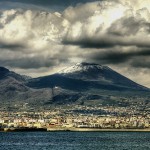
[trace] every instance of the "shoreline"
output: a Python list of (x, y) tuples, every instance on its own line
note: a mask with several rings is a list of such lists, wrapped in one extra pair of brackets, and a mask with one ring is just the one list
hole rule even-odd
[(51, 128), (45, 129), (47, 128), (43, 128), (37, 129), (39, 128), (34, 129), (30, 129), (29, 127), (29, 129), (25, 128), (26, 129), (5, 129), (0, 131), (1, 132), (150, 132), (150, 128), (142, 129), (104, 129), (88, 128)]
[(58, 128), (50, 128), (46, 131), (48, 132), (55, 131), (64, 131), (79, 132), (150, 132), (150, 128), (146, 129), (98, 129), (94, 128), (96, 129), (92, 128), (66, 128), (62, 129)]

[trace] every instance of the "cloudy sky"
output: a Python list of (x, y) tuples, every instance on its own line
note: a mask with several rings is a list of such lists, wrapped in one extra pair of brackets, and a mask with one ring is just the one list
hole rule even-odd
[(53, 73), (67, 66), (80, 62), (91, 62), (109, 66), (124, 75), (137, 82), (146, 86), (150, 87), (150, 77), (149, 79), (150, 71), (150, 0), (103, 0), (99, 1), (89, 0), (41, 0), (0, 0), (0, 66), (4, 66), (21, 74), (27, 74), (34, 77), (46, 75)]

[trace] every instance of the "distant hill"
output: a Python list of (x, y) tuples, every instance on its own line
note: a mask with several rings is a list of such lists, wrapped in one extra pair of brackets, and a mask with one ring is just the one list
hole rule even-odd
[(46, 89), (38, 89), (38, 90), (30, 88), (26, 84), (28, 81), (29, 77), (23, 76), (9, 70), (3, 67), (0, 67), (0, 106), (3, 107), (11, 107), (15, 105), (20, 107), (21, 106), (25, 103), (30, 103), (33, 105), (37, 103), (37, 100), (39, 104), (40, 104), (44, 102), (43, 97), (45, 97), (45, 100), (49, 100), (50, 95), (48, 91), (50, 90)]

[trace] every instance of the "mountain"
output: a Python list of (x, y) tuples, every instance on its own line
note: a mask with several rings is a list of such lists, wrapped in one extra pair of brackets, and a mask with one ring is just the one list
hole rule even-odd
[(40, 88), (50, 87), (51, 88), (57, 86), (62, 87), (60, 88), (67, 89), (77, 91), (84, 91), (92, 88), (95, 89), (100, 89), (117, 91), (130, 90), (136, 90), (145, 91), (149, 89), (136, 83), (109, 68), (109, 67), (96, 64), (88, 63), (79, 63), (75, 65), (67, 68), (55, 74), (43, 77), (38, 78), (36, 79), (32, 79), (29, 84), (31, 87)]
[(114, 103), (114, 98), (112, 99), (113, 96), (115, 99), (120, 100), (123, 98), (128, 99), (136, 99), (138, 98), (134, 98), (136, 94), (137, 97), (143, 97), (143, 95), (147, 95), (148, 94), (150, 90), (147, 88), (134, 82), (120, 74), (114, 71), (110, 68), (109, 67), (96, 64), (88, 63), (79, 63), (75, 65), (67, 68), (55, 74), (34, 79), (29, 80), (27, 84), (29, 87), (37, 89), (48, 88), (52, 90), (51, 93), (51, 98), (49, 102), (51, 104), (60, 104), (77, 103), (85, 101), (94, 100), (102, 101), (106, 104), (110, 103)]
[(79, 63), (75, 65), (65, 69), (60, 72), (60, 74), (66, 77), (83, 80), (86, 81), (92, 81), (97, 83), (99, 84), (110, 85), (114, 86), (113, 85), (119, 86), (121, 90), (121, 87), (126, 88), (138, 90), (146, 90), (147, 88), (136, 83), (122, 75), (118, 73), (110, 68), (106, 66), (99, 65), (99, 64), (88, 63), (82, 62), (84, 63)]
[(90, 103), (90, 105), (98, 105), (96, 104), (105, 105), (119, 105), (117, 104), (125, 105), (130, 104), (134, 101), (140, 103), (145, 100), (147, 100), (150, 96), (150, 90), (147, 88), (132, 81), (124, 76), (120, 74), (108, 67), (96, 64), (88, 63), (79, 63), (75, 65), (67, 68), (54, 74), (47, 76), (36, 78), (31, 78), (27, 76), (20, 75), (7, 69), (3, 67), (0, 67), (0, 105), (4, 110), (7, 109), (17, 110), (20, 109), (22, 110), (24, 105), (29, 108), (36, 109), (40, 108), (41, 109), (47, 109), (52, 106), (57, 106), (61, 105), (65, 106), (69, 104), (80, 104), (85, 105)]

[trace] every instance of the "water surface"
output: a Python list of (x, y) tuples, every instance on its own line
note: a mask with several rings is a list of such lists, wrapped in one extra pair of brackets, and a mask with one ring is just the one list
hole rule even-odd
[(0, 150), (150, 150), (150, 132), (24, 132), (26, 133), (20, 132), (14, 132), (8, 133), (1, 132), (0, 135)]

